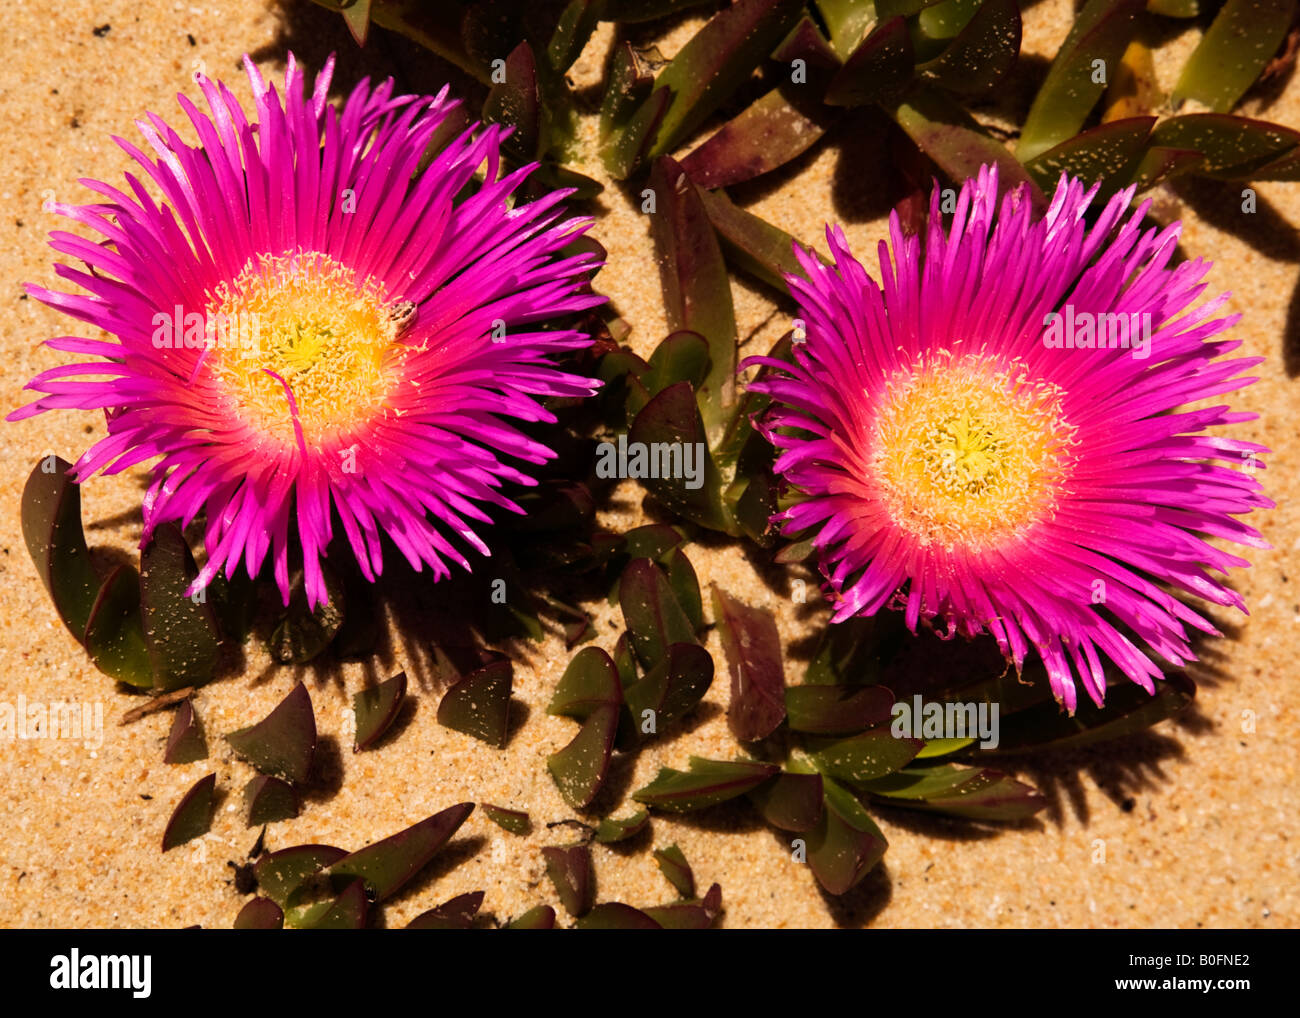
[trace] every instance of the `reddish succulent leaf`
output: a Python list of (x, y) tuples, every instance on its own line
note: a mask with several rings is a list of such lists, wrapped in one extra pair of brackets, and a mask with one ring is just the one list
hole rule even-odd
[(1019, 6), (1015, 0), (985, 0), (945, 50), (935, 58), (919, 65), (917, 69), (921, 76), (951, 91), (967, 95), (988, 92), (1013, 68), (1019, 56), (1022, 28)]
[(275, 930), (284, 928), (284, 911), (271, 899), (263, 897), (255, 897), (246, 903), (235, 918), (233, 925), (233, 929)]
[(312, 910), (308, 913), (309, 917), (299, 922), (299, 928), (321, 930), (356, 930), (366, 928), (370, 905), (364, 880), (356, 879), (347, 885), (341, 893), (322, 910)]
[(669, 646), (667, 657), (624, 691), (631, 724), (639, 731), (647, 710), (652, 712), (656, 734), (666, 725), (690, 712), (700, 701), (712, 683), (714, 667), (711, 655), (699, 644), (675, 643)]
[(483, 121), (514, 128), (513, 133), (502, 143), (505, 150), (520, 161), (529, 162), (540, 159), (548, 148), (547, 127), (547, 112), (539, 91), (536, 65), (532, 49), (526, 41), (521, 41), (505, 59), (504, 80), (494, 82), (484, 103), (482, 113)]
[(215, 802), (215, 774), (208, 774), (195, 783), (184, 795), (174, 810), (164, 830), (162, 841), (163, 852), (207, 833), (210, 828)]
[(938, 764), (930, 766), (914, 766), (878, 779), (862, 787), (866, 791), (900, 806), (937, 812), (969, 819), (996, 821), (1025, 819), (1047, 806), (1047, 799), (1035, 789), (993, 769), (961, 766), (956, 764)]
[(523, 836), (531, 832), (531, 820), (528, 813), (524, 811), (513, 810), (487, 803), (483, 803), (482, 808), (487, 818), (509, 833)]
[(542, 850), (547, 872), (566, 911), (576, 919), (588, 913), (594, 904), (595, 888), (595, 878), (590, 851), (586, 844), (568, 847), (547, 847)]
[(705, 188), (720, 188), (750, 180), (776, 169), (800, 156), (821, 138), (834, 122), (833, 112), (811, 103), (801, 103), (795, 91), (802, 86), (790, 85), (767, 93), (730, 121), (682, 160), (681, 166), (698, 186)]
[(1076, 135), (1026, 163), (1026, 168), (1044, 190), (1054, 188), (1061, 174), (1066, 173), (1086, 181), (1101, 181), (1103, 192), (1112, 193), (1129, 183), (1141, 160), (1155, 121), (1155, 117), (1137, 117), (1110, 121)]
[(510, 697), (512, 689), (513, 667), (509, 660), (501, 659), (492, 662), (468, 674), (448, 689), (438, 706), (437, 719), (441, 725), (473, 736), (498, 748), (504, 747), (508, 730)]
[(859, 106), (871, 103), (885, 103), (897, 100), (913, 75), (914, 67), (911, 39), (904, 18), (895, 17), (879, 22), (854, 51), (831, 81), (825, 96), (825, 103), (834, 106)]
[(641, 930), (662, 928), (657, 922), (644, 912), (631, 906), (617, 902), (607, 902), (596, 906), (576, 923), (576, 928), (582, 930)]
[(332, 846), (320, 845), (301, 845), (266, 854), (259, 858), (253, 869), (260, 889), (281, 907), (285, 907), (291, 895), (307, 880), (347, 855), (344, 850)]
[(46, 457), (34, 468), (25, 485), (22, 497), (21, 520), (24, 539), (37, 571), (65, 625), (79, 641), (83, 641), (86, 628), (100, 585), (90, 561), (80, 517), (80, 490), (67, 476), (70, 464), (58, 457)]
[(783, 771), (773, 779), (761, 784), (749, 793), (749, 797), (767, 822), (783, 830), (801, 832), (813, 829), (821, 819), (823, 811), (823, 782), (820, 773), (805, 774)]
[(791, 686), (784, 691), (789, 726), (792, 730), (825, 735), (849, 734), (863, 731), (890, 718), (895, 699), (894, 693), (882, 686), (851, 686), (826, 684), (812, 685)]
[(346, 598), (344, 588), (328, 565), (322, 562), (321, 570), (327, 591), (328, 603), (309, 609), (302, 569), (296, 570), (290, 583), (290, 602), (281, 621), (276, 625), (267, 642), (268, 651), (279, 664), (301, 664), (316, 658), (331, 644), (340, 630), (345, 616)]
[(244, 797), (248, 813), (247, 820), (248, 826), (259, 826), (269, 823), (296, 817), (299, 809), (298, 798), (292, 786), (280, 779), (267, 775), (257, 775), (245, 786)]
[(183, 764), (205, 759), (207, 755), (207, 747), (198, 718), (189, 699), (184, 699), (173, 716), (164, 754), (164, 762), (170, 764)]
[(548, 905), (540, 905), (529, 910), (507, 924), (504, 929), (541, 930), (549, 930), (554, 928), (556, 917), (555, 910)]
[(745, 794), (775, 775), (781, 770), (774, 764), (743, 761), (715, 761), (691, 756), (687, 772), (664, 767), (650, 784), (633, 793), (633, 800), (672, 812), (685, 812), (708, 807)]
[(205, 595), (197, 602), (185, 594), (199, 573), (189, 548), (180, 530), (173, 522), (158, 527), (141, 554), (140, 592), (144, 634), (155, 674), (155, 686), (163, 691), (204, 683), (212, 677), (220, 648), (220, 638), (214, 613)]
[(367, 40), (371, 16), (372, 0), (353, 0), (342, 7), (341, 13), (351, 35), (359, 46), (364, 46)]
[(1221, 114), (1206, 113), (1177, 116), (1160, 122), (1151, 133), (1151, 144), (1172, 149), (1193, 150), (1202, 153), (1200, 162), (1189, 167), (1190, 171), (1225, 179), (1267, 179), (1259, 172), (1282, 157), (1294, 153), (1300, 143), (1300, 132), (1276, 124)]
[(757, 66), (769, 56), (800, 18), (803, 6), (801, 0), (736, 0), (733, 4), (716, 14), (677, 54), (656, 79), (655, 89), (667, 89), (671, 98), (656, 135), (651, 155), (660, 155), (673, 150), (749, 77)]
[(420, 914), (407, 924), (406, 929), (467, 930), (472, 928), (474, 919), (481, 907), (485, 892), (477, 891), (456, 896), (443, 904)]
[(711, 927), (713, 920), (703, 906), (690, 902), (680, 902), (646, 908), (640, 911), (664, 929), (704, 930)]
[(785, 686), (779, 632), (771, 611), (746, 605), (714, 584), (712, 588), (714, 616), (718, 626), (731, 677), (731, 691), (727, 722), (734, 735), (742, 741), (758, 740), (770, 735), (785, 717)]
[(734, 205), (723, 192), (700, 190), (700, 198), (712, 224), (736, 267), (749, 273), (784, 294), (788, 292), (783, 274), (798, 274), (801, 270), (793, 250), (795, 238), (755, 215)]
[(475, 807), (467, 801), (448, 808), (398, 833), (348, 855), (330, 865), (327, 871), (331, 878), (357, 877), (364, 881), (367, 889), (378, 903), (390, 897), (425, 867), (460, 827)]
[(315, 720), (310, 697), (304, 684), (299, 681), (290, 692), (264, 720), (253, 726), (236, 731), (225, 737), (238, 754), (263, 773), (281, 777), (295, 783), (304, 783), (310, 776), (317, 740)]
[(112, 571), (100, 589), (90, 613), (85, 629), (84, 644), (92, 663), (101, 671), (119, 681), (141, 688), (152, 688), (156, 683), (147, 648), (141, 620), (139, 576), (131, 565), (122, 565)]
[(370, 748), (385, 734), (396, 719), (405, 699), (407, 688), (407, 674), (403, 671), (377, 685), (360, 690), (354, 695), (353, 702), (355, 721), (354, 752), (359, 752)]
[(679, 164), (665, 155), (653, 162), (648, 187), (654, 192), (656, 211), (651, 217), (651, 232), (661, 276), (666, 316), (670, 330), (690, 330), (702, 336), (709, 346), (710, 370), (698, 392), (700, 410), (707, 434), (713, 435), (721, 427), (725, 409), (734, 403), (737, 335), (730, 283), (716, 235), (694, 184)]
[(656, 849), (653, 854), (659, 868), (669, 882), (677, 891), (681, 899), (693, 899), (695, 892), (695, 884), (692, 870), (680, 848), (675, 844), (662, 849)]

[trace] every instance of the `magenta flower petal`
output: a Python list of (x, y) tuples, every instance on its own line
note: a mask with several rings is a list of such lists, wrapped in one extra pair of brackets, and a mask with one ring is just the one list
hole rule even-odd
[(33, 297), (115, 337), (111, 341), (64, 337), (48, 341), (54, 349), (105, 360), (49, 368), (27, 384), (43, 396), (9, 415), (12, 421), (51, 409), (104, 409), (109, 433), (77, 461), (75, 480), (156, 459), (153, 482), (144, 501), (144, 542), (160, 523), (206, 517), (206, 559), (197, 586), (242, 566), (254, 575), (270, 554), (280, 592), (288, 599), (290, 546), (301, 546), (306, 589), (313, 606), (327, 599), (320, 564), (337, 518), (368, 579), (382, 571), (381, 534), (417, 569), (428, 566), (438, 578), (488, 548), (473, 526), (487, 522), (486, 505), (521, 511), (501, 490), (505, 483), (533, 484), (525, 468), (554, 458), (552, 451), (511, 424), (554, 420), (543, 399), (591, 395), (600, 382), (559, 369), (554, 359), (592, 343), (585, 333), (538, 326), (602, 303), (585, 284), (599, 263), (594, 255), (561, 255), (591, 220), (565, 217), (559, 205), (567, 190), (519, 205), (513, 196), (532, 166), (497, 179), (503, 128), (476, 125), (445, 143), (421, 172), (428, 145), (457, 104), (444, 90), (436, 96), (394, 96), (391, 82), (359, 85), (337, 108), (326, 101), (332, 59), (308, 89), (303, 72), (290, 55), (281, 93), (245, 58), (256, 107), (248, 116), (225, 84), (199, 78), (208, 112), (178, 97), (199, 144), (191, 146), (154, 113), (137, 122), (146, 148), (115, 139), (144, 171), (123, 189), (86, 179), (101, 203), (54, 209), (102, 236), (101, 243), (56, 230), (50, 245), (87, 269), (58, 264), (55, 271), (84, 294), (28, 287)]
[(804, 275), (787, 277), (806, 329), (791, 364), (763, 357), (746, 361), (777, 369), (751, 386), (775, 400), (761, 427), (780, 452), (774, 468), (794, 490), (795, 503), (774, 518), (788, 534), (811, 529), (836, 621), (896, 607), (914, 632), (923, 621), (946, 635), (990, 633), (1018, 669), (1032, 649), (1043, 659), (1055, 697), (1072, 713), (1077, 705), (1076, 681), (1099, 706), (1104, 698), (1103, 658), (1150, 692), (1162, 674), (1152, 654), (1179, 666), (1193, 659), (1186, 626), (1213, 634), (1215, 628), (1174, 594), (1246, 609), (1240, 597), (1214, 575), (1248, 562), (1206, 542), (1209, 536), (1264, 549), (1268, 545), (1238, 517), (1271, 505), (1254, 474), (1261, 445), (1202, 433), (1255, 416), (1201, 403), (1252, 383), (1240, 374), (1261, 359), (1222, 357), (1240, 344), (1220, 337), (1238, 317), (1213, 317), (1228, 295), (1196, 305), (1209, 264), (1196, 259), (1170, 267), (1181, 224), (1143, 230), (1144, 205), (1128, 216), (1133, 190), (1112, 197), (1090, 227), (1083, 217), (1097, 191), (1064, 176), (1041, 219), (1017, 190), (998, 200), (996, 168), (987, 167), (961, 188), (949, 229), (943, 228), (936, 187), (925, 237), (905, 236), (896, 214), (879, 252), (879, 285), (852, 255), (840, 229), (827, 227), (833, 266), (797, 251)]

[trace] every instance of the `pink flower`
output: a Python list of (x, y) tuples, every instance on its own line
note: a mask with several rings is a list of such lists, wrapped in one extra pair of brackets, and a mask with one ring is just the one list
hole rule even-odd
[(1145, 204), (1124, 221), (1134, 190), (1114, 196), (1088, 226), (1083, 217), (1097, 191), (1064, 177), (1041, 219), (1018, 190), (998, 201), (997, 170), (988, 166), (961, 188), (950, 229), (943, 231), (936, 187), (925, 237), (904, 236), (897, 216), (890, 217), (891, 244), (880, 243), (880, 286), (850, 254), (841, 230), (827, 228), (833, 268), (798, 250), (805, 277), (787, 277), (807, 328), (792, 365), (764, 357), (749, 360), (781, 369), (751, 387), (775, 398), (764, 429), (779, 450), (775, 469), (796, 490), (798, 501), (776, 517), (787, 533), (811, 531), (834, 608), (833, 621), (899, 607), (913, 632), (923, 619), (948, 635), (990, 633), (1018, 669), (1032, 648), (1042, 657), (1056, 698), (1074, 713), (1077, 676), (1098, 706), (1104, 699), (1103, 656), (1150, 693), (1162, 673), (1146, 649), (1179, 666), (1194, 658), (1185, 626), (1216, 634), (1212, 625), (1175, 595), (1188, 594), (1246, 610), (1241, 597), (1209, 573), (1250, 563), (1206, 542), (1210, 536), (1265, 549), (1258, 533), (1236, 517), (1271, 506), (1253, 472), (1261, 445), (1203, 433), (1209, 428), (1255, 418), (1223, 406), (1185, 407), (1252, 383), (1239, 374), (1263, 358), (1220, 359), (1240, 343), (1217, 338), (1239, 317), (1213, 318), (1228, 294), (1193, 307), (1209, 264), (1196, 259), (1170, 267), (1181, 225), (1142, 230)]
[(474, 529), (491, 505), (521, 510), (500, 491), (505, 482), (532, 483), (525, 469), (554, 455), (511, 423), (555, 420), (540, 398), (589, 396), (600, 383), (556, 368), (553, 357), (591, 345), (587, 334), (541, 324), (601, 303), (585, 286), (596, 256), (560, 254), (591, 222), (561, 217), (562, 190), (529, 204), (511, 204), (531, 166), (497, 179), (502, 128), (474, 126), (425, 153), (457, 104), (444, 90), (435, 97), (393, 96), (391, 80), (373, 88), (363, 81), (337, 109), (327, 101), (332, 59), (308, 95), (303, 73), (290, 56), (282, 96), (244, 59), (256, 106), (252, 122), (225, 85), (199, 77), (209, 114), (178, 97), (199, 141), (191, 146), (154, 113), (137, 123), (154, 157), (118, 139), (162, 196), (158, 203), (137, 177), (127, 174), (129, 193), (95, 180), (82, 181), (106, 202), (55, 210), (104, 236), (102, 243), (55, 231), (50, 244), (89, 270), (58, 264), (56, 271), (86, 294), (28, 288), (40, 300), (112, 335), (112, 340), (61, 337), (47, 341), (54, 349), (104, 359), (52, 368), (27, 385), (45, 395), (9, 418), (68, 408), (105, 410), (109, 432), (74, 465), (75, 480), (159, 457), (143, 507), (145, 543), (157, 524), (205, 515), (207, 559), (195, 587), (241, 564), (254, 575), (270, 553), (278, 586), (288, 599), (290, 547), (300, 545), (306, 588), (313, 606), (327, 599), (319, 563), (338, 523), (369, 580), (382, 570), (381, 534), (414, 566), (445, 577), (449, 560), (469, 568), (462, 546), (489, 551)]

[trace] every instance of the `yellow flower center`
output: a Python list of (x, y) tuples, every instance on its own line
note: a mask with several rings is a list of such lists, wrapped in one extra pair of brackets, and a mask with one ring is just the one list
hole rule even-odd
[(381, 409), (399, 374), (399, 362), (407, 349), (396, 340), (412, 309), (409, 304), (390, 304), (377, 281), (359, 281), (353, 272), (320, 252), (276, 257), (264, 256), (251, 263), (232, 283), (219, 286), (207, 308), (207, 334), (215, 339), (206, 361), (222, 389), (231, 396), (245, 422), (290, 444), (296, 443), (295, 416), (307, 443), (314, 444), (365, 421)]
[(945, 548), (985, 549), (1052, 514), (1071, 464), (1075, 429), (1063, 417), (1059, 387), (1027, 378), (1022, 369), (999, 366), (978, 357), (941, 355), (891, 379), (875, 420), (870, 463), (894, 520), (926, 546), (936, 544)]

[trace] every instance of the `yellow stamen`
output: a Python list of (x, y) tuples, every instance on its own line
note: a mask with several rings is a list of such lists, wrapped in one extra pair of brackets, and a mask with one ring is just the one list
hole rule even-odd
[(408, 348), (397, 342), (398, 333), (409, 318), (409, 305), (389, 303), (379, 283), (359, 280), (350, 270), (319, 252), (274, 257), (265, 256), (249, 264), (235, 280), (218, 288), (207, 307), (208, 319), (239, 324), (209, 352), (208, 365), (223, 390), (231, 395), (242, 418), (252, 425), (290, 445), (296, 442), (292, 416), (282, 380), (291, 389), (305, 439), (312, 444), (362, 422), (381, 410), (399, 374), (398, 363)]
[(941, 354), (891, 378), (874, 424), (870, 464), (894, 519), (925, 545), (985, 549), (1053, 513), (1071, 462), (1075, 428), (1063, 417), (1059, 388), (1027, 377), (1021, 368), (1000, 366), (980, 357)]

